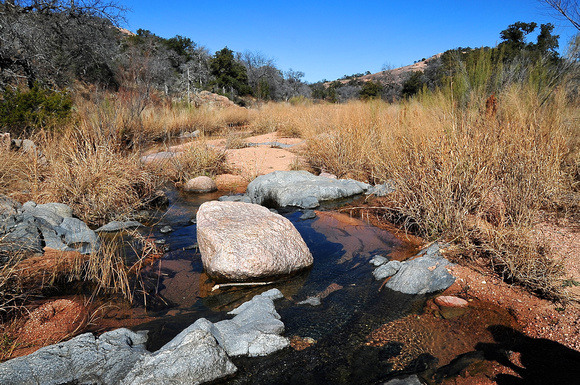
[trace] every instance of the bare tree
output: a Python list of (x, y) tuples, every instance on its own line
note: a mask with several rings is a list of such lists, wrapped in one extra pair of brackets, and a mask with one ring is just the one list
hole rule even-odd
[(121, 22), (124, 9), (112, 1), (94, 0), (0, 0), (0, 88), (24, 82), (30, 87), (38, 80), (48, 85), (60, 86), (67, 85), (75, 78), (108, 82), (113, 79), (112, 58), (118, 45), (115, 35), (119, 31), (113, 26)]
[(276, 67), (273, 59), (267, 57), (259, 52), (246, 51), (238, 55), (237, 59), (242, 62), (246, 68), (248, 77), (248, 83), (257, 98), (262, 99), (275, 99), (279, 92), (280, 85), (283, 81), (282, 75), (279, 69)]
[(580, 31), (580, 12), (579, 5), (577, 0), (541, 0), (545, 3), (551, 7), (559, 13), (561, 17), (566, 19), (571, 22), (574, 27)]

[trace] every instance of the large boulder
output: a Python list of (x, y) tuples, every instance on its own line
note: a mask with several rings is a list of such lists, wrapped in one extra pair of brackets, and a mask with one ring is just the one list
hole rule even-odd
[(0, 383), (4, 385), (53, 385), (69, 383), (90, 384), (118, 384), (141, 358), (148, 353), (145, 349), (146, 335), (142, 333), (134, 333), (124, 328), (105, 333), (96, 339), (90, 332), (80, 335), (68, 341), (42, 348), (32, 354), (10, 360), (0, 365)]
[(271, 207), (279, 207), (294, 206), (304, 208), (313, 208), (319, 206), (319, 201), (337, 200), (364, 193), (371, 187), (370, 185), (350, 179), (346, 180), (341, 180), (317, 176), (305, 171), (276, 171), (268, 174), (260, 176), (250, 183), (247, 188), (247, 193), (253, 203)]
[(312, 265), (313, 257), (301, 236), (289, 220), (259, 205), (239, 202), (227, 202), (211, 201), (201, 205), (197, 213), (197, 237), (204, 267), (208, 275), (215, 279), (230, 281), (244, 281), (289, 274), (306, 268)]

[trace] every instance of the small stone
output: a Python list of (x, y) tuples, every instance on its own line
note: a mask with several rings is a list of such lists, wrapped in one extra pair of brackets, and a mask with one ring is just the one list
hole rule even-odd
[(385, 257), (380, 255), (376, 255), (368, 262), (371, 264), (376, 267), (380, 266), (388, 262), (389, 260)]
[(297, 303), (299, 305), (306, 305), (317, 306), (321, 305), (321, 299), (318, 297), (309, 297), (305, 300)]
[(316, 218), (316, 214), (315, 211), (311, 210), (305, 210), (299, 219), (301, 220), (305, 220), (312, 219)]
[(160, 245), (164, 245), (166, 242), (166, 240), (161, 238), (162, 239), (157, 239), (153, 242), (156, 244)]
[(167, 226), (163, 226), (160, 230), (161, 233), (166, 233), (173, 232), (174, 230), (171, 226), (165, 225)]
[(447, 307), (463, 308), (468, 306), (468, 302), (465, 300), (461, 298), (454, 296), (439, 296), (434, 299), (434, 300), (437, 305)]
[(203, 193), (212, 192), (217, 190), (217, 186), (215, 182), (210, 178), (206, 176), (201, 176), (188, 180), (183, 187), (184, 191), (188, 192), (197, 193)]

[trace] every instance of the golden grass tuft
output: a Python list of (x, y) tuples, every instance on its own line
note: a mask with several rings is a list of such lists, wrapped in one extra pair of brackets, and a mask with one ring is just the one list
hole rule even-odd
[(170, 158), (159, 161), (152, 162), (147, 165), (148, 169), (153, 173), (160, 176), (164, 180), (173, 182), (178, 184), (187, 182), (190, 179), (202, 175), (213, 176), (227, 172), (226, 154), (225, 150), (220, 150), (210, 147), (202, 141), (196, 142), (186, 147), (184, 151)]

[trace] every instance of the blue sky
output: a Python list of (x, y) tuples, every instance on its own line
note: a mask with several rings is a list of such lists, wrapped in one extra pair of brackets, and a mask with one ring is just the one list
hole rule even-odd
[(384, 64), (399, 67), (458, 46), (467, 47), (494, 46), (500, 41), (499, 33), (509, 25), (518, 21), (543, 23), (550, 22), (556, 26), (555, 33), (560, 35), (560, 47), (565, 46), (575, 30), (565, 22), (557, 19), (541, 2), (534, 0), (444, 0), (386, 1), (370, 0), (348, 1), (319, 1), (205, 0), (164, 0), (120, 0), (121, 4), (131, 9), (127, 14), (127, 28), (134, 32), (141, 27), (165, 38), (182, 35), (209, 49), (212, 54), (226, 46), (234, 51), (241, 52), (247, 50), (258, 52), (274, 60), (278, 68), (304, 71), (306, 81), (313, 82), (324, 79), (333, 80), (343, 76), (366, 71), (379, 72)]

